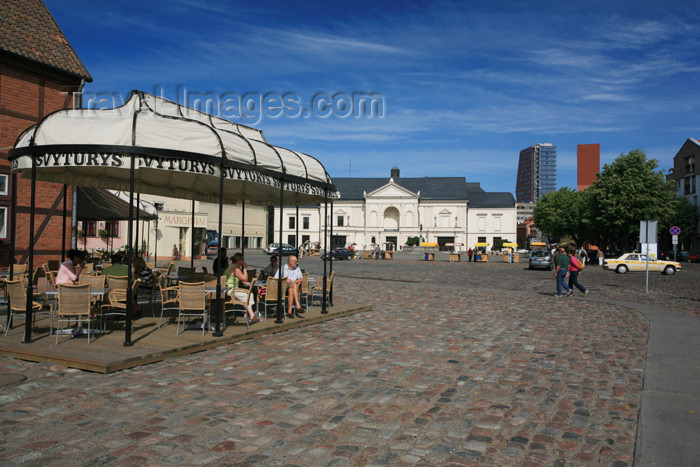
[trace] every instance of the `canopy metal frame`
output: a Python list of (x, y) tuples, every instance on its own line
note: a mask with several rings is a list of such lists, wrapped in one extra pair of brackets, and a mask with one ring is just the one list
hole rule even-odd
[[(164, 148), (136, 146), (136, 129), (138, 113), (146, 108), (140, 108), (133, 113), (131, 145), (74, 143), (68, 144), (37, 143), (37, 133), (41, 131), (42, 125), (55, 115), (72, 110), (61, 110), (48, 115), (20, 135), (9, 155), (13, 175), (19, 174), (31, 180), (30, 231), (27, 300), (24, 338), (23, 343), (31, 343), (33, 289), (31, 285), (33, 280), (34, 232), (36, 181), (41, 180), (79, 186), (84, 182), (88, 186), (98, 183), (102, 187), (123, 190), (125, 186), (123, 171), (114, 172), (113, 177), (104, 177), (103, 172), (111, 172), (100, 165), (99, 182), (92, 181), (90, 167), (61, 167), (54, 171), (48, 165), (52, 158), (65, 157), (66, 164), (70, 156), (97, 159), (98, 155), (118, 156), (128, 160), (129, 220), (127, 232), (127, 268), (131, 271), (133, 256), (134, 195), (137, 191), (136, 182), (136, 160), (145, 156), (157, 156), (160, 161), (175, 161), (180, 160), (204, 162), (218, 167), (219, 237), (219, 256), (222, 248), (222, 211), (224, 202), (249, 202), (262, 205), (274, 204), (269, 188), (265, 197), (259, 191), (248, 196), (246, 188), (256, 180), (224, 179), (229, 169), (238, 169), (268, 177), (276, 182), (279, 199), (281, 217), (283, 212), (285, 192), (289, 192), (294, 203), (324, 200), (327, 212), (329, 198), (339, 197), (330, 177), (324, 169), (324, 180), (316, 180), (289, 173), (280, 151), (296, 154), (308, 176), (308, 168), (301, 154), (266, 144), (260, 132), (260, 139), (256, 139), (256, 144), (264, 144), (278, 155), (282, 169), (278, 171), (229, 159), (220, 135), (215, 130), (214, 116), (203, 114), (211, 124), (210, 128), (220, 143), (221, 156)], [(128, 277), (125, 337), (124, 346), (132, 346), (131, 329), (133, 314), (132, 278), (129, 273)], [(212, 194), (193, 189), (203, 174), (198, 172), (189, 177), (187, 173), (180, 172), (179, 176), (190, 182), (192, 187), (190, 200), (212, 201)], [(220, 322), (223, 312), (222, 292), (220, 282), (222, 271), (219, 267), (217, 278), (215, 336), (221, 336)], [(169, 119), (207, 126), (203, 121), (168, 115), (157, 115)], [(163, 188), (151, 190), (141, 179), (138, 192), (161, 194)], [(238, 190), (233, 198), (227, 198), (223, 195), (228, 184)], [(280, 300), (277, 307), (277, 322), (281, 322), (283, 313)], [(139, 98), (143, 106), (144, 94), (133, 90), (131, 98)], [(326, 286), (326, 263), (324, 259), (324, 295)], [(13, 201), (16, 202), (16, 183), (13, 183)], [(282, 242), (283, 223), (280, 222), (280, 245)], [(12, 239), (15, 238), (16, 222), (13, 221)], [(278, 265), (282, 265), (282, 249), (280, 248)], [(255, 155), (253, 142), (247, 141), (248, 145)], [(228, 134), (234, 134), (232, 130), (217, 128)], [(302, 155), (315, 161), (322, 168), (322, 164), (309, 156)], [(230, 125), (236, 125), (222, 119), (217, 119)], [(324, 300), (322, 313), (327, 313)], [(278, 283), (281, 298), (281, 279)], [(245, 127), (249, 132), (256, 130)]]

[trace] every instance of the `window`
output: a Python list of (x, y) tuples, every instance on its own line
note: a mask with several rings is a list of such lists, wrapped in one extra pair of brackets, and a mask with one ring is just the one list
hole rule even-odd
[(287, 243), (292, 246), (295, 246), (296, 244), (296, 235), (288, 235), (287, 239)]
[(296, 218), (294, 217), (289, 217), (289, 229), (293, 229), (296, 228)]
[(0, 195), (7, 195), (8, 193), (8, 179), (9, 179), (8, 175), (4, 174), (3, 174), (1, 175), (0, 176)]
[(95, 221), (86, 221), (84, 224), (84, 231), (86, 236), (92, 237), (96, 237), (98, 232), (97, 227), (97, 222)]
[(7, 238), (7, 207), (0, 207), (0, 238)]
[(344, 216), (342, 215), (338, 215), (337, 218), (337, 226), (344, 226)]
[(110, 237), (120, 237), (120, 223), (117, 221), (109, 221), (105, 222), (105, 229), (108, 233)]
[(690, 174), (695, 172), (694, 161), (694, 155), (692, 155), (688, 157), (687, 156), (686, 161), (685, 172), (686, 174)]
[(310, 227), (309, 228), (310, 223), (310, 219), (307, 215), (306, 217), (303, 217), (303, 229), (307, 229), (307, 231)]
[(478, 243), (485, 243), (486, 241), (486, 237), (478, 237)]

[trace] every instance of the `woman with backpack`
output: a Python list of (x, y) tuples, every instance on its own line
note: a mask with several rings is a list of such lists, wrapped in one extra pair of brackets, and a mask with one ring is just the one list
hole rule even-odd
[(573, 288), (574, 286), (580, 290), (584, 295), (584, 297), (588, 293), (585, 287), (582, 286), (578, 281), (578, 276), (580, 272), (584, 268), (584, 264), (577, 258), (573, 249), (568, 250), (568, 254), (570, 258), (569, 269), (569, 283), (568, 283), (570, 290), (569, 295), (573, 294)]

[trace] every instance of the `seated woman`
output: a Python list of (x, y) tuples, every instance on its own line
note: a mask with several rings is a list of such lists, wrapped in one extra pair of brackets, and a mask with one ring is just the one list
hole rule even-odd
[(64, 284), (73, 285), (78, 283), (80, 275), (85, 265), (85, 258), (83, 252), (72, 249), (67, 252), (68, 260), (61, 264), (55, 280), (57, 285), (60, 284)]
[[(247, 265), (244, 261), (242, 253), (236, 253), (231, 258), (231, 265), (226, 269), (224, 273), (226, 277), (226, 284), (229, 289), (229, 296), (232, 292), (235, 298), (240, 301), (245, 302), (248, 294), (237, 289), (251, 286), (247, 279)], [(250, 324), (254, 324), (263, 320), (262, 318), (256, 318), (255, 314), (252, 307), (255, 301), (254, 294), (250, 294), (246, 310)]]
[(153, 274), (151, 270), (147, 267), (144, 259), (140, 257), (136, 257), (133, 261), (133, 268), (137, 278), (141, 280), (141, 284), (145, 286), (151, 286), (153, 283)]

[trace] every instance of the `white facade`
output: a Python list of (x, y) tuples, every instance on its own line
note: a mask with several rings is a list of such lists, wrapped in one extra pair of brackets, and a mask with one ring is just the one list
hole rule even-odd
[[(401, 248), (410, 237), (418, 237), (423, 241), (445, 243), (464, 243), (466, 249), (481, 239), (492, 244), (495, 238), (516, 241), (516, 210), (514, 204), (504, 207), (471, 207), (470, 199), (428, 199), (421, 197), (421, 192), (413, 192), (401, 185), (401, 179), (391, 179), (384, 185), (370, 192), (364, 192), (362, 199), (344, 199), (341, 188), (341, 198), (328, 207), (328, 215), (332, 223), (333, 231), (332, 247), (349, 245), (355, 243), (361, 249), (372, 244), (394, 243), (396, 249)], [(300, 208), (300, 239), (295, 244), (303, 243), (303, 235), (307, 235), (312, 243), (318, 241), (323, 249), (324, 206)], [(295, 207), (285, 207), (283, 237), (286, 243), (291, 243), (286, 239), (295, 239), (296, 231), (290, 228), (290, 219), (296, 216)], [(279, 232), (279, 208), (275, 208), (275, 232)], [(309, 229), (303, 229), (303, 218), (309, 216)], [(481, 192), (482, 198), (489, 195)]]
[[(141, 194), (141, 201), (146, 201), (157, 207), (158, 215), (158, 222), (151, 221), (147, 237), (142, 237), (146, 243), (153, 257), (157, 243), (157, 258), (172, 258), (173, 246), (176, 246), (180, 255), (183, 259), (192, 257), (192, 201), (174, 198)], [(266, 235), (266, 211), (264, 207), (245, 204), (245, 248), (262, 248)], [(223, 245), (229, 249), (240, 248), (243, 221), (241, 205), (223, 205), (223, 227), (221, 233), (223, 237)], [(196, 229), (205, 229), (218, 231), (219, 208), (218, 204), (213, 203), (194, 201), (194, 224)], [(204, 254), (206, 245), (200, 243), (195, 246), (194, 256), (199, 256)]]

